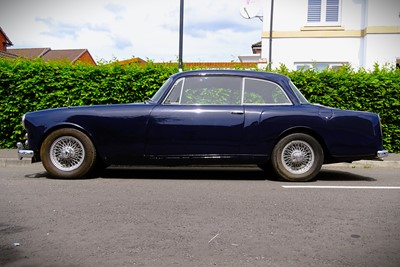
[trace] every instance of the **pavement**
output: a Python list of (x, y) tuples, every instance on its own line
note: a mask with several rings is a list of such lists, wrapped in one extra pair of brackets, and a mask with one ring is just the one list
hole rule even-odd
[[(331, 166), (344, 167), (357, 168), (355, 167), (368, 168), (380, 167), (387, 168), (400, 168), (400, 154), (393, 153), (389, 153), (389, 155), (381, 160), (365, 160), (357, 161), (350, 163), (341, 163), (326, 165), (324, 166)], [(25, 158), (19, 161), (17, 154), (17, 149), (0, 149), (0, 167), (22, 166), (31, 165), (31, 158)]]

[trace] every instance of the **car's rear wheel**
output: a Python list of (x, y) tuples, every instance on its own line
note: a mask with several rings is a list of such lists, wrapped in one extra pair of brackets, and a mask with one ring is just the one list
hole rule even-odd
[(286, 180), (291, 181), (308, 181), (313, 179), (319, 172), (323, 163), (324, 154), (321, 146), (316, 139), (309, 135), (301, 133), (294, 133), (283, 138), (277, 143), (272, 152), (271, 161), (272, 166), (277, 175)]
[(80, 178), (86, 175), (94, 166), (96, 159), (96, 151), (89, 137), (80, 131), (72, 128), (64, 128), (55, 131), (48, 135), (42, 144), (40, 153), (43, 164), (45, 168), (52, 177), (69, 179), (74, 178)]

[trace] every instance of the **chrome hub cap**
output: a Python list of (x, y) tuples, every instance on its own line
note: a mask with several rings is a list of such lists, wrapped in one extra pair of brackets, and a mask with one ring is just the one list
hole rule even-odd
[(297, 140), (289, 143), (285, 146), (282, 152), (281, 159), (285, 169), (294, 174), (302, 174), (308, 171), (313, 166), (315, 158), (313, 150), (309, 144), (303, 141)]
[(77, 138), (70, 136), (64, 136), (55, 140), (52, 145), (50, 149), (50, 158), (52, 162), (59, 170), (66, 171), (71, 171), (75, 170), (81, 166), (83, 162), (85, 155), (84, 148), (82, 144)]
[(291, 160), (295, 165), (297, 164), (301, 164), (304, 160), (304, 154), (303, 152), (299, 150), (296, 150), (292, 152), (291, 156)]
[(75, 152), (73, 148), (71, 147), (65, 147), (65, 149), (64, 147), (60, 153), (60, 158), (64, 160), (68, 160), (69, 159), (74, 158)]

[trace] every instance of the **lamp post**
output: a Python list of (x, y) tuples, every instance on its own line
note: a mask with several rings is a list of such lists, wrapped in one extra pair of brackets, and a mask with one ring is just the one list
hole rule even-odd
[(179, 71), (180, 73), (183, 69), (182, 57), (183, 51), (183, 24), (184, 6), (184, 0), (180, 0), (180, 16), (179, 35), (179, 52), (178, 65)]
[(272, 61), (272, 41), (273, 33), (272, 35), (273, 29), (273, 22), (274, 4), (274, 0), (271, 0), (271, 5), (270, 22), (270, 26), (269, 43), (269, 59), (268, 68), (271, 69)]

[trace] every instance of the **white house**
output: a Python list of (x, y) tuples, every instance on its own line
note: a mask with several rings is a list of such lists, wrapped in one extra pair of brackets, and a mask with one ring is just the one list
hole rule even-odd
[(376, 62), (380, 65), (387, 64), (400, 64), (400, 0), (274, 0), (273, 6), (272, 43), (270, 56), (270, 30), (271, 0), (258, 0), (263, 2), (263, 30), (261, 36), (261, 43), (262, 47), (260, 63), (261, 67), (266, 66), (271, 58), (272, 69), (282, 64), (291, 69), (307, 68), (312, 66), (320, 69), (348, 64), (355, 68), (362, 68), (371, 69)]

